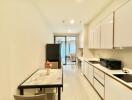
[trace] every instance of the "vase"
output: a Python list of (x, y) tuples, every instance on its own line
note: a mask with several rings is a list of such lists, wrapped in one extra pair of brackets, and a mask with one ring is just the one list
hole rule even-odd
[(46, 73), (48, 76), (50, 73), (50, 68), (46, 68), (47, 72)]

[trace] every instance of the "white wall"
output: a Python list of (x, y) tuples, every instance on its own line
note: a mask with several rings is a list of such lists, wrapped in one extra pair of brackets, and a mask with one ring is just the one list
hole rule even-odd
[(40, 67), (43, 67), (45, 56), (45, 48), (44, 48), (46, 43), (52, 43), (53, 41), (53, 36), (50, 32), (48, 25), (45, 20), (45, 19), (40, 13), (32, 2), (32, 0), (5, 0), (1, 0), (0, 3), (0, 82), (0, 90), (1, 88), (0, 95), (0, 100), (13, 100), (13, 94), (15, 94), (15, 93), (17, 89), (16, 89), (20, 82), (24, 79), (31, 73), (35, 70)]

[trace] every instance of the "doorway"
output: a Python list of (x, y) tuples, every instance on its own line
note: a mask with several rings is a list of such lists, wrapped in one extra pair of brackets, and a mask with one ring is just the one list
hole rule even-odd
[(57, 44), (61, 44), (61, 58), (62, 64), (66, 65), (67, 64), (75, 64), (76, 62), (76, 36), (54, 36), (54, 43)]

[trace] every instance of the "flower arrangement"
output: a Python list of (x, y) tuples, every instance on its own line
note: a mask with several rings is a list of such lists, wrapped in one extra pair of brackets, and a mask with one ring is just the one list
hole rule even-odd
[(52, 68), (52, 63), (47, 60), (45, 64), (45, 68), (47, 69), (47, 75), (51, 74), (50, 73), (50, 68)]

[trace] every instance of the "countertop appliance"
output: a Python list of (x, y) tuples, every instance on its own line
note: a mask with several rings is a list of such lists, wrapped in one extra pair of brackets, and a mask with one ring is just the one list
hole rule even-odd
[(119, 60), (114, 59), (110, 58), (100, 58), (100, 64), (105, 67), (112, 70), (117, 70), (122, 69), (122, 62)]

